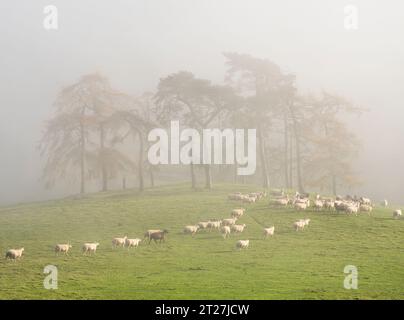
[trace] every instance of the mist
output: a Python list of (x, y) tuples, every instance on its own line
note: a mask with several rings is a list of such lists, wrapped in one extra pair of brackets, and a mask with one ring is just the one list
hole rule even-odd
[[(325, 90), (342, 95), (367, 110), (360, 118), (352, 120), (351, 126), (363, 144), (354, 166), (364, 183), (350, 192), (364, 194), (377, 200), (386, 198), (392, 202), (403, 203), (404, 173), (401, 167), (404, 151), (404, 111), (401, 97), (404, 87), (404, 45), (401, 39), (404, 22), (402, 16), (404, 5), (399, 1), (352, 1), (348, 3), (337, 1), (245, 1), (239, 0), (205, 1), (107, 1), (51, 1), (58, 9), (59, 29), (46, 31), (43, 26), (43, 9), (50, 1), (2, 1), (0, 5), (0, 29), (2, 42), (0, 65), (0, 130), (1, 162), (0, 171), (0, 204), (42, 200), (77, 193), (77, 186), (64, 184), (52, 190), (45, 189), (41, 176), (44, 162), (37, 149), (46, 120), (54, 113), (53, 103), (62, 88), (76, 81), (84, 74), (99, 72), (108, 77), (114, 87), (131, 94), (155, 90), (160, 78), (180, 70), (189, 70), (199, 77), (209, 79), (216, 83), (223, 83), (225, 68), (222, 52), (234, 51), (272, 60), (285, 71), (296, 75), (299, 90), (310, 92)], [(344, 25), (344, 7), (347, 3), (358, 7), (359, 23), (357, 30), (345, 30)]]

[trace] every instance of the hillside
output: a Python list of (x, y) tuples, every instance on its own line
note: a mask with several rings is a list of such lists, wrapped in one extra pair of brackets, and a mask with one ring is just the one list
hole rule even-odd
[[(15, 262), (0, 259), (0, 299), (375, 299), (404, 299), (404, 219), (392, 220), (392, 209), (376, 207), (371, 218), (364, 213), (357, 217), (338, 213), (308, 211), (300, 214), (293, 209), (278, 209), (269, 207), (267, 198), (251, 205), (241, 205), (248, 209), (239, 222), (248, 225), (243, 233), (224, 240), (218, 232), (201, 232), (193, 238), (182, 233), (183, 226), (214, 218), (229, 217), (231, 209), (242, 206), (236, 202), (227, 200), (227, 193), (234, 191), (257, 191), (255, 186), (218, 185), (212, 190), (191, 191), (186, 184), (146, 190), (142, 196), (133, 191), (94, 194), (80, 199), (68, 199), (0, 208), (0, 251), (3, 256), (7, 249), (25, 247), (25, 254), (22, 260)], [(137, 249), (111, 249), (111, 238), (127, 234), (130, 238), (141, 237), (149, 228), (164, 228), (169, 231), (166, 244), (143, 243)], [(343, 270), (346, 265), (355, 265), (359, 271), (359, 290), (347, 290), (343, 288), (344, 275)], [(46, 290), (43, 286), (43, 268), (50, 264), (58, 267), (58, 290)], [(55, 256), (53, 249), (55, 244), (69, 242), (74, 246), (69, 256)], [(101, 243), (95, 256), (83, 256), (80, 250), (83, 242)], [(310, 227), (301, 232), (295, 232), (292, 227), (293, 222), (303, 217), (311, 219)], [(262, 240), (262, 227), (276, 225), (275, 237)], [(237, 251), (235, 247), (236, 239), (250, 239), (250, 249)]]

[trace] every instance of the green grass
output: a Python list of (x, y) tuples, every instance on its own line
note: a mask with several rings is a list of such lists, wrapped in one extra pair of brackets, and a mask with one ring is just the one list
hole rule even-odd
[[(248, 211), (238, 222), (248, 224), (244, 232), (225, 240), (216, 232), (201, 232), (193, 238), (182, 234), (183, 226), (212, 218), (228, 218), (230, 210), (241, 205), (226, 199), (230, 191), (257, 191), (255, 187), (222, 185), (210, 190), (190, 191), (186, 184), (146, 190), (142, 196), (134, 192), (93, 194), (82, 199), (68, 199), (9, 207), (0, 209), (0, 250), (3, 255), (8, 248), (25, 247), (25, 254), (22, 260), (15, 262), (0, 259), (0, 299), (404, 299), (404, 220), (392, 220), (392, 209), (376, 208), (371, 218), (364, 214), (357, 217), (334, 213), (296, 212), (292, 209), (269, 208), (267, 199), (252, 205), (244, 205)], [(118, 236), (141, 237), (148, 228), (167, 228), (169, 232), (166, 243), (149, 245), (144, 243), (137, 249), (111, 249), (111, 238)], [(359, 272), (359, 287), (356, 291), (343, 289), (344, 274), (343, 270), (346, 265), (355, 265)], [(45, 290), (43, 268), (49, 264), (58, 266), (58, 290)], [(90, 241), (100, 242), (97, 254), (91, 257), (81, 256), (81, 243)], [(74, 246), (70, 255), (55, 257), (53, 250), (55, 244), (68, 241)], [(303, 216), (311, 219), (310, 227), (302, 232), (292, 230), (292, 223)], [(273, 224), (276, 228), (275, 237), (262, 240), (262, 228)], [(250, 239), (250, 249), (237, 251), (235, 245), (237, 239)]]

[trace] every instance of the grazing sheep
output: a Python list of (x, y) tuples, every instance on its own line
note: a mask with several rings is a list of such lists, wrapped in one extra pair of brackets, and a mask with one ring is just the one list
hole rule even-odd
[(269, 228), (264, 228), (264, 236), (265, 240), (268, 236), (273, 236), (274, 234), (275, 227), (273, 226)]
[(55, 247), (55, 254), (58, 254), (60, 252), (64, 253), (66, 256), (68, 253), (68, 251), (73, 247), (69, 244), (57, 244)]
[(236, 244), (236, 248), (241, 249), (245, 248), (245, 249), (249, 247), (249, 240), (238, 240)]
[(87, 253), (94, 253), (95, 255), (98, 245), (99, 247), (99, 243), (84, 243), (82, 248), (83, 254), (84, 256)]
[(295, 208), (296, 209), (300, 211), (302, 210), (306, 210), (308, 206), (307, 203), (308, 202), (297, 202), (294, 204)]
[(191, 236), (194, 236), (197, 232), (199, 230), (199, 226), (197, 225), (193, 226), (193, 225), (189, 226), (185, 226), (183, 232), (187, 234), (191, 234)]
[(209, 221), (208, 224), (209, 231), (212, 231), (212, 229), (218, 229), (216, 230), (220, 229), (221, 225), (222, 225), (222, 221), (218, 220), (220, 221)]
[(244, 198), (244, 197), (241, 193), (237, 192), (239, 193), (230, 194), (228, 195), (228, 199), (231, 200), (243, 200)]
[(128, 249), (132, 247), (136, 247), (135, 248), (139, 246), (139, 245), (142, 240), (137, 238), (133, 239), (126, 239), (125, 244), (127, 248), (128, 246)]
[(150, 235), (153, 233), (157, 232), (161, 232), (163, 230), (159, 229), (150, 229), (146, 231), (144, 235), (144, 238), (148, 238), (149, 241), (150, 239)]
[(400, 218), (402, 215), (402, 211), (399, 209), (395, 210), (393, 213), (393, 217), (396, 219)]
[(316, 199), (314, 202), (314, 209), (317, 210), (321, 210), (324, 206), (324, 202), (322, 200)]
[(364, 204), (361, 204), (359, 208), (359, 211), (362, 212), (366, 212), (370, 215), (373, 209), (372, 206)]
[(114, 238), (112, 241), (112, 246), (113, 248), (120, 247), (124, 247), (127, 237), (126, 235), (125, 237), (121, 238)]
[(305, 222), (301, 220), (297, 221), (293, 224), (293, 226), (295, 230), (296, 231), (303, 230), (305, 226)]
[(225, 238), (230, 236), (231, 230), (229, 226), (224, 226), (222, 227), (221, 227), (220, 231), (222, 234), (224, 239), (227, 239)]
[(334, 201), (327, 199), (329, 200), (325, 200), (324, 203), (324, 208), (328, 209), (329, 210), (335, 210), (335, 208)]
[(255, 203), (256, 201), (256, 197), (245, 196), (243, 200), (244, 203)]
[(199, 222), (198, 225), (199, 229), (207, 229), (209, 225), (209, 224), (208, 220), (207, 222)]
[(223, 219), (222, 221), (222, 225), (225, 226), (230, 226), (235, 224), (237, 220), (237, 218), (230, 218), (228, 219)]
[(6, 253), (5, 258), (7, 259), (11, 259), (15, 261), (16, 260), (21, 258), (24, 251), (24, 248), (19, 248), (21, 249), (9, 249)]
[(165, 234), (169, 233), (168, 232), (167, 230), (165, 230), (156, 232), (150, 234), (149, 243), (150, 245), (151, 240), (155, 240), (154, 241), (156, 244), (158, 239), (160, 244), (163, 240), (165, 243)]
[(303, 222), (305, 226), (308, 226), (311, 220), (309, 219), (302, 219), (301, 221)]
[(357, 217), (360, 205), (359, 203), (351, 203), (350, 205), (349, 203), (345, 210), (347, 214), (355, 214)]
[(244, 208), (236, 208), (238, 209), (233, 209), (231, 213), (231, 217), (235, 218), (233, 217), (239, 218), (244, 214), (245, 210)]
[(239, 233), (243, 232), (245, 227), (246, 227), (246, 224), (242, 224), (244, 225), (232, 225), (231, 228), (235, 233)]
[(369, 198), (361, 197), (360, 197), (359, 201), (362, 205), (363, 204), (371, 205), (371, 200)]
[(274, 205), (279, 206), (287, 206), (289, 204), (289, 200), (287, 196), (286, 198), (273, 199), (272, 202)]

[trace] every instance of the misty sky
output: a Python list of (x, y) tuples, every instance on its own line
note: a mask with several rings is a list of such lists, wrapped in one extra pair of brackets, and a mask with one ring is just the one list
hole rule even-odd
[[(61, 88), (78, 80), (81, 75), (98, 71), (107, 76), (115, 87), (126, 92), (136, 94), (155, 89), (160, 77), (179, 70), (189, 70), (199, 77), (208, 78), (218, 83), (223, 82), (225, 67), (222, 51), (234, 51), (272, 60), (281, 66), (284, 71), (296, 73), (300, 89), (316, 92), (323, 89), (343, 95), (358, 105), (371, 110), (355, 123), (355, 131), (365, 143), (357, 167), (365, 184), (357, 193), (365, 193), (378, 200), (386, 197), (398, 203), (404, 203), (404, 106), (402, 100), (404, 85), (404, 1), (374, 1), (309, 0), (301, 1), (193, 0), (63, 1), (1, 0), (0, 5), (0, 146), (0, 203), (37, 200), (50, 197), (39, 180), (42, 162), (36, 149), (44, 122), (52, 113), (52, 103)], [(44, 5), (55, 4), (59, 14), (59, 29), (51, 31), (43, 29)], [(356, 5), (359, 11), (359, 29), (347, 31), (344, 27), (344, 7), (347, 3)]]

